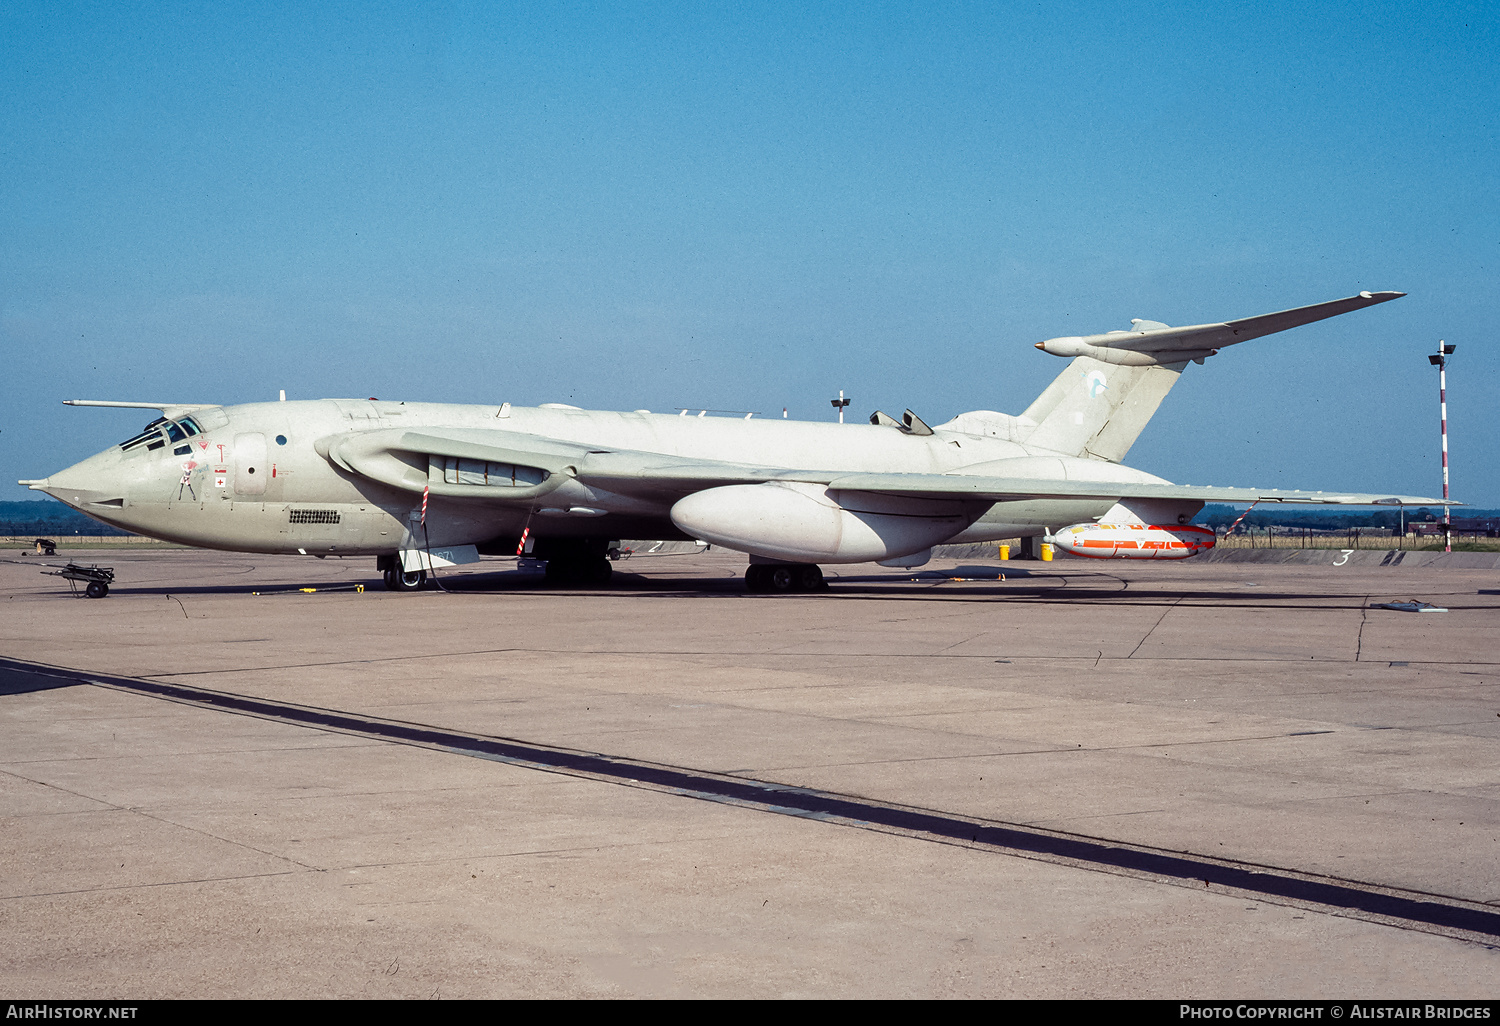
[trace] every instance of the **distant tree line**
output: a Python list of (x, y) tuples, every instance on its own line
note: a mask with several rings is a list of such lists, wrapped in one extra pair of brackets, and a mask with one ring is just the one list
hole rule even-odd
[(127, 535), (131, 533), (105, 524), (76, 511), (55, 500), (0, 502), (0, 535), (35, 535), (39, 537), (58, 535)]
[[(1294, 508), (1271, 506), (1254, 508), (1245, 519), (1241, 527), (1263, 529), (1269, 526), (1328, 531), (1346, 531), (1363, 528), (1379, 528), (1400, 531), (1403, 519), (1400, 509), (1384, 509), (1376, 511), (1335, 511), (1317, 508)], [(1235, 522), (1243, 511), (1224, 504), (1209, 504), (1194, 518), (1193, 523), (1220, 529), (1226, 528)], [(1405, 510), (1404, 524), (1442, 522), (1442, 508), (1415, 507)], [(1492, 517), (1500, 514), (1492, 510), (1475, 510), (1456, 506), (1453, 513), (1467, 518)]]

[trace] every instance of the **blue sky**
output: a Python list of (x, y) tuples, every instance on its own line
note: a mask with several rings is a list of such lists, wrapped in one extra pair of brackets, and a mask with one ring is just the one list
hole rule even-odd
[(81, 5), (12, 3), (0, 8), (0, 344), (7, 385), (0, 420), (0, 499), (35, 497), (9, 481), (52, 473), (124, 437), (151, 415), (62, 408), (64, 397), (233, 402), (338, 396), (662, 410), (691, 406), (826, 419), (840, 387), (853, 397), (852, 415), (911, 407), (932, 424), (971, 408), (1020, 412), (1065, 364), (1030, 347), (1043, 338), (1124, 328), (1133, 316), (1184, 324), (1239, 317), (1385, 288), (1411, 293), (1396, 302), (1233, 348), (1186, 373), (1127, 461), (1180, 482), (1439, 494), (1436, 377), (1425, 358), (1440, 336), (1458, 345), (1449, 383), (1455, 497), (1500, 507), (1500, 474), (1487, 433), (1496, 420), (1495, 281), (1500, 245), (1500, 9), (1491, 4), (990, 4), (724, 5), (624, 4)]

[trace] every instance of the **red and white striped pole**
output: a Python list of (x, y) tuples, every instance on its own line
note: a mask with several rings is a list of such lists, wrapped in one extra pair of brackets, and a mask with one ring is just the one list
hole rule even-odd
[(1438, 345), (1437, 355), (1429, 357), (1429, 361), (1439, 369), (1440, 389), (1440, 415), (1444, 516), (1445, 552), (1451, 552), (1451, 527), (1449, 501), (1449, 472), (1446, 401), (1446, 359), (1453, 354), (1457, 346), (1445, 344), (1440, 338)]
[(1225, 533), (1225, 537), (1228, 538), (1240, 524), (1258, 504), (1258, 499), (1251, 503), (1247, 508), (1234, 522)]

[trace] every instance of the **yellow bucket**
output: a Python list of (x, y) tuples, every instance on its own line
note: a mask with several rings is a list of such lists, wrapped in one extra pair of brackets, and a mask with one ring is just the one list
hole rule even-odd
[(1054, 554), (1053, 544), (1048, 543), (1042, 543), (1040, 550), (1041, 561), (1052, 561)]
[(1010, 558), (1010, 546), (1006, 544), (1000, 544), (998, 547), (998, 558), (1002, 561), (1008, 561)]

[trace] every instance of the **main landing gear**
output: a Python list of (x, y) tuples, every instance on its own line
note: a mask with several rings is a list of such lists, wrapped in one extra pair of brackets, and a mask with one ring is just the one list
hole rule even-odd
[[(618, 548), (618, 543), (603, 539), (565, 539), (540, 545), (531, 558), (545, 561), (545, 581), (552, 586), (600, 586), (609, 584), (613, 575), (613, 564), (606, 554), (611, 546)], [(430, 578), (428, 572), (422, 569), (405, 571), (397, 553), (378, 555), (377, 564), (386, 588), (398, 592), (410, 592), (422, 589)]]
[(775, 564), (755, 563), (748, 566), (745, 576), (747, 589), (751, 592), (805, 592), (826, 589), (827, 583), (819, 566), (811, 564)]
[(539, 539), (531, 556), (545, 561), (545, 581), (550, 586), (573, 587), (595, 587), (609, 585), (613, 575), (613, 562), (607, 557), (612, 548), (618, 548), (619, 542), (604, 538), (586, 538), (582, 539)]
[(605, 557), (580, 556), (573, 558), (549, 558), (546, 563), (545, 578), (548, 584), (565, 586), (584, 585), (607, 585), (612, 578), (613, 568), (611, 561)]

